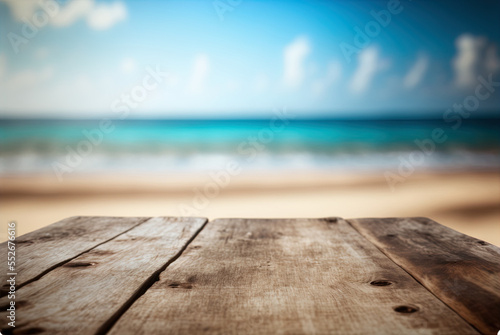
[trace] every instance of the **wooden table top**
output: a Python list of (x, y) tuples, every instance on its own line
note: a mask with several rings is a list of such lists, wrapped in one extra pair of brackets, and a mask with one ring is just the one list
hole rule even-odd
[[(7, 269), (8, 242), (0, 245), (4, 259), (1, 272), (0, 325), (2, 334), (337, 334), (496, 334), (500, 328), (500, 248), (454, 231), (426, 218), (344, 219), (338, 218), (312, 219), (220, 219), (208, 222), (205, 218), (150, 217), (72, 217), (15, 239), (15, 268)], [(12, 323), (12, 301), (15, 302), (15, 329)], [(15, 280), (15, 298), (9, 281), (13, 276)]]

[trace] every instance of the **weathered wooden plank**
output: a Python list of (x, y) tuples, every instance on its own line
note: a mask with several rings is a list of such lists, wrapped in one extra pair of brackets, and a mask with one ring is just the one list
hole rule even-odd
[[(141, 217), (118, 218), (114, 217), (70, 217), (38, 230), (16, 238), (15, 242), (16, 264), (16, 284), (17, 288), (47, 272), (61, 264), (102, 243), (119, 235), (149, 219)], [(0, 282), (1, 280), (0, 296), (5, 296), (8, 289), (8, 283), (6, 285), (7, 273), (12, 272), (7, 270), (7, 262), (1, 262)], [(0, 244), (0, 254), (7, 256), (7, 242)]]
[(500, 329), (500, 248), (460, 233), (439, 224), (427, 218), (391, 218), (389, 219), (354, 219), (349, 221), (359, 232), (372, 242), (395, 262), (408, 272), (439, 298), (484, 334), (496, 334)]
[[(201, 218), (152, 218), (127, 232), (85, 253), (60, 267), (49, 272), (38, 280), (28, 284), (19, 290), (16, 296), (17, 321), (13, 334), (94, 334), (106, 328), (106, 324), (113, 321), (139, 295), (152, 284), (162, 270), (177, 257), (207, 221)], [(5, 297), (0, 300), (0, 320), (3, 330), (13, 330), (7, 325), (6, 310), (8, 301)]]
[(111, 329), (109, 334), (119, 335), (128, 334), (298, 334), (302, 333), (337, 334), (478, 334), (475, 330), (369, 242), (342, 219), (296, 219), (290, 220), (228, 219), (211, 221), (177, 260), (162, 273), (159, 280), (131, 306)]

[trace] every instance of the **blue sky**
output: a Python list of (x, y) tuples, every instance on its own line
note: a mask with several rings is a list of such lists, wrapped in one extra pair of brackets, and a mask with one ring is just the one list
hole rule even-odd
[[(276, 108), (287, 108), (305, 116), (319, 115), (324, 116), (393, 113), (412, 115), (430, 112), (436, 115), (473, 93), (480, 75), (500, 82), (500, 59), (498, 47), (500, 43), (500, 1), (340, 1), (332, 2), (223, 0), (209, 1), (123, 1), (71, 0), (67, 1), (41, 0), (0, 0), (0, 116), (41, 117), (93, 117), (114, 115), (118, 106), (127, 106), (134, 117), (212, 117), (267, 116)], [(499, 109), (500, 94), (495, 92), (479, 106), (484, 110)], [(154, 88), (144, 89), (144, 80), (152, 71), (162, 73), (160, 81), (150, 83)], [(125, 103), (125, 95), (131, 96), (132, 103)], [(355, 39), (359, 29), (366, 35)]]

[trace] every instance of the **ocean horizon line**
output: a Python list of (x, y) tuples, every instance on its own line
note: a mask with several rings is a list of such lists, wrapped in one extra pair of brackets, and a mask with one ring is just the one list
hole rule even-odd
[[(4, 116), (0, 117), (0, 123), (17, 122), (86, 122), (99, 121), (103, 119), (107, 119), (118, 122), (151, 122), (155, 121), (162, 122), (198, 122), (202, 121), (225, 122), (249, 122), (270, 121), (276, 116), (262, 117), (190, 117), (129, 117), (125, 118), (113, 117), (104, 115), (103, 117), (98, 117), (94, 116), (88, 117), (16, 117)], [(287, 118), (287, 121), (294, 122), (318, 122), (322, 121), (333, 122), (391, 122), (403, 122), (440, 121), (447, 122), (443, 115), (425, 115), (418, 117), (416, 115), (395, 117), (394, 115), (380, 116), (375, 117), (366, 115), (344, 116), (308, 116), (289, 114), (294, 117)], [(461, 119), (465, 121), (470, 120), (489, 120), (500, 121), (500, 112), (489, 112), (487, 113), (475, 114), (471, 113), (469, 117)]]

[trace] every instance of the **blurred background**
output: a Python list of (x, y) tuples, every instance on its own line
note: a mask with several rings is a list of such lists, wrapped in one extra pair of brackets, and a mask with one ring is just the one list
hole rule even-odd
[[(268, 217), (361, 217), (426, 216), (461, 232), (500, 245), (500, 31), (499, 1), (270, 1), (226, 0), (200, 1), (0, 0), (0, 222), (17, 221), (20, 235), (69, 216), (86, 215), (134, 216)], [(6, 239), (7, 228), (0, 232), (1, 241)]]

